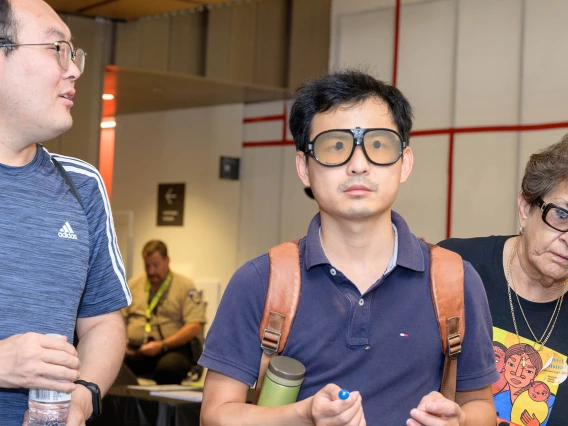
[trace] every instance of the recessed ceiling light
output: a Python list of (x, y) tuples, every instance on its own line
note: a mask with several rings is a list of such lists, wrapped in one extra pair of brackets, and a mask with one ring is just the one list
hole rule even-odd
[(110, 94), (103, 94), (102, 97), (103, 100), (113, 100), (115, 98), (114, 95)]
[(102, 122), (101, 123), (101, 128), (106, 129), (111, 128), (115, 128), (116, 126), (116, 122), (114, 121), (104, 121)]

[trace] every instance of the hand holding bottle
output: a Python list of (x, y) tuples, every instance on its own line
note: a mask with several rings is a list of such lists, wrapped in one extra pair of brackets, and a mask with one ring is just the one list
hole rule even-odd
[(78, 379), (80, 375), (79, 370), (80, 364), (75, 348), (67, 342), (65, 337), (61, 338), (29, 332), (29, 333), (15, 335), (0, 341), (0, 387), (7, 388), (28, 388), (51, 389), (61, 392), (72, 392), (76, 386), (73, 382)]
[[(69, 413), (71, 401), (71, 392), (61, 392), (51, 389), (33, 388), (29, 390), (28, 411), (28, 426), (65, 426)], [(66, 337), (58, 334), (49, 334), (45, 337), (50, 337), (66, 341)], [(60, 380), (60, 382), (68, 383), (68, 380)]]

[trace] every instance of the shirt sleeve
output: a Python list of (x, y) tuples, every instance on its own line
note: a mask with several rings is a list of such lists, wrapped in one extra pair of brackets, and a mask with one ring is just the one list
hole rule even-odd
[(495, 358), (492, 341), (492, 322), (486, 294), (481, 279), (469, 262), (464, 261), (464, 297), (466, 318), (465, 329), (465, 335), (462, 346), (462, 352), (458, 358), (457, 391), (465, 391), (479, 389), (490, 385), (499, 379), (499, 374), (496, 369)]
[(196, 289), (192, 281), (189, 280), (189, 285), (186, 287), (187, 289), (183, 295), (182, 311), (184, 324), (193, 323), (206, 323), (205, 306), (206, 304), (202, 296), (202, 292)]
[(249, 261), (236, 271), (229, 283), (225, 291), (213, 322), (207, 336), (203, 353), (198, 363), (207, 368), (240, 381), (250, 386), (257, 380), (261, 356), (261, 352), (259, 336), (259, 327), (263, 311), (268, 279), (268, 256), (266, 255), (253, 261)]
[(83, 298), (77, 316), (81, 318), (97, 316), (116, 311), (129, 305), (132, 299), (125, 277), (125, 270), (118, 246), (111, 209), (102, 178), (96, 169), (88, 164), (78, 161), (72, 172), (81, 175), (82, 183), (77, 188), (82, 200), (89, 227), (90, 246), (89, 269)]

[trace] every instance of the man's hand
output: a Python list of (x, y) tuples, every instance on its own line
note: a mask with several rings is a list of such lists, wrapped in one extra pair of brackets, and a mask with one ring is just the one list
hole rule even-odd
[(413, 418), (407, 419), (406, 426), (461, 426), (465, 425), (465, 414), (458, 404), (445, 398), (438, 392), (433, 392), (423, 397), (417, 408), (411, 410), (410, 414)]
[(67, 343), (66, 338), (62, 338), (33, 333), (15, 335), (0, 341), (0, 388), (34, 388), (55, 390), (61, 392), (71, 392), (77, 387), (73, 382), (81, 376), (79, 370), (80, 364), (76, 350), (71, 344)]
[(311, 416), (316, 426), (365, 426), (366, 423), (363, 411), (361, 395), (357, 392), (351, 392), (348, 399), (344, 400), (339, 399), (338, 394), (341, 388), (333, 384), (328, 384), (312, 397), (311, 412)]
[(162, 351), (163, 350), (163, 346), (161, 342), (157, 341), (151, 341), (141, 346), (138, 352), (143, 355), (145, 356), (152, 357), (159, 355)]

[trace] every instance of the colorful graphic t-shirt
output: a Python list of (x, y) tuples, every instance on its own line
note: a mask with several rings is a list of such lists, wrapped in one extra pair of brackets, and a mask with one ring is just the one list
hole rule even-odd
[[(481, 238), (444, 240), (440, 245), (458, 253), (472, 264), (482, 278), (487, 294), (493, 321), (493, 339), (496, 365), (501, 377), (493, 386), (494, 401), (498, 418), (497, 426), (566, 426), (568, 422), (568, 385), (566, 381), (568, 370), (567, 358), (568, 350), (568, 307), (564, 298), (557, 320), (554, 315), (557, 302), (536, 303), (517, 297), (511, 290), (511, 298), (519, 334), (516, 334), (511, 312), (503, 263), (503, 252), (505, 243), (509, 237), (503, 236), (493, 236)], [(543, 334), (547, 335), (552, 326), (552, 332), (544, 347), (536, 343), (532, 332), (540, 339)], [(520, 302), (524, 316), (519, 309)], [(532, 331), (527, 327), (527, 321)]]
[(547, 425), (553, 408), (560, 385), (566, 380), (567, 368), (566, 356), (546, 347), (541, 347), (533, 341), (523, 338), (518, 338), (516, 334), (494, 327), (494, 348), (497, 368), (500, 373), (500, 380), (493, 385), (494, 401), (499, 420), (501, 425)]

